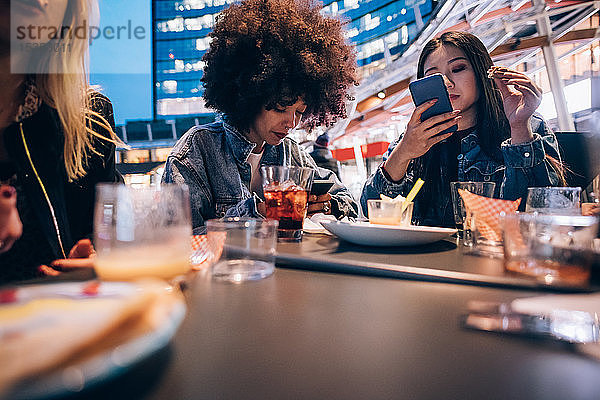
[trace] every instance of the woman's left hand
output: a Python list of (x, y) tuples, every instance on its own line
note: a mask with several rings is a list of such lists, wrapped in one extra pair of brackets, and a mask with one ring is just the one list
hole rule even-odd
[(308, 206), (308, 216), (318, 213), (331, 214), (331, 194), (327, 193), (319, 196), (313, 195), (309, 195)]
[(494, 80), (502, 95), (504, 110), (509, 122), (511, 129), (511, 135), (513, 139), (513, 144), (531, 141), (533, 138), (529, 125), (530, 118), (541, 103), (542, 91), (529, 77), (522, 73), (502, 67), (493, 67), (487, 72)]
[(40, 265), (40, 270), (47, 275), (59, 275), (59, 271), (63, 271), (75, 268), (93, 268), (93, 263), (96, 253), (90, 239), (82, 239), (76, 243), (70, 251), (67, 259), (60, 259), (53, 261), (50, 266)]

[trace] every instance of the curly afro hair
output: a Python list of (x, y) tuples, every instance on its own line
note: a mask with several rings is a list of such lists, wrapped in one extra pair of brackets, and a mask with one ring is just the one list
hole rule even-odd
[(280, 106), (286, 107), (292, 105), (301, 97), (307, 105), (303, 126), (309, 130), (319, 125), (331, 125), (339, 118), (346, 118), (345, 99), (353, 100), (348, 94), (350, 87), (358, 84), (356, 77), (356, 61), (353, 47), (345, 42), (341, 20), (321, 16), (321, 6), (312, 0), (245, 0), (240, 3), (232, 5), (218, 16), (213, 32), (210, 48), (204, 56), (205, 67), (202, 81), (205, 87), (204, 96), (207, 105), (225, 114), (231, 124), (245, 132), (263, 108), (270, 110)]

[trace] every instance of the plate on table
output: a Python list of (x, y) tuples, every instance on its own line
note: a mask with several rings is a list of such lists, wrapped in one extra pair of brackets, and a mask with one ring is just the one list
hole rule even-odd
[(180, 293), (163, 282), (156, 280), (133, 282), (100, 282), (96, 281), (41, 284), (0, 289), (0, 362), (4, 366), (0, 372), (0, 398), (23, 399), (37, 399), (71, 395), (116, 377), (167, 346), (183, 319), (186, 309), (185, 303)]
[(412, 246), (428, 244), (447, 238), (456, 233), (457, 229), (422, 226), (399, 226), (371, 224), (367, 222), (346, 222), (335, 221), (331, 222), (321, 222), (325, 229), (342, 239), (355, 244), (370, 246)]

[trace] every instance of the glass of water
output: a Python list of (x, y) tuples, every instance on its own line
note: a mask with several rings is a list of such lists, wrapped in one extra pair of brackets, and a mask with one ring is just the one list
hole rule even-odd
[(565, 215), (581, 215), (581, 208), (580, 204), (581, 188), (577, 187), (533, 187), (528, 189), (528, 194), (526, 204), (526, 212), (531, 213), (536, 212), (540, 214)]
[(270, 220), (235, 217), (206, 221), (208, 246), (210, 252), (211, 274), (215, 280), (239, 283), (246, 281), (259, 280), (267, 277), (274, 273), (277, 238), (278, 221)]

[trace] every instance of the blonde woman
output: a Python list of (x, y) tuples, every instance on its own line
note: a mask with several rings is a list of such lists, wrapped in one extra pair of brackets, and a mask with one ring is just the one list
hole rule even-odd
[[(4, 89), (0, 94), (0, 181), (15, 188), (17, 208), (23, 227), (21, 238), (15, 241), (10, 249), (0, 253), (0, 283), (32, 278), (41, 274), (76, 266), (91, 266), (92, 246), (88, 239), (92, 231), (92, 217), (96, 183), (117, 181), (119, 177), (114, 164), (115, 135), (112, 107), (107, 98), (90, 90), (85, 71), (85, 64), (88, 42), (70, 34), (64, 27), (74, 28), (85, 25), (94, 4), (88, 0), (12, 0), (8, 6), (4, 1), (0, 6), (0, 86)], [(62, 34), (49, 37), (39, 33), (49, 31), (48, 27), (61, 28)], [(18, 28), (33, 26), (24, 37), (16, 33)], [(47, 27), (42, 32), (35, 27)]]

